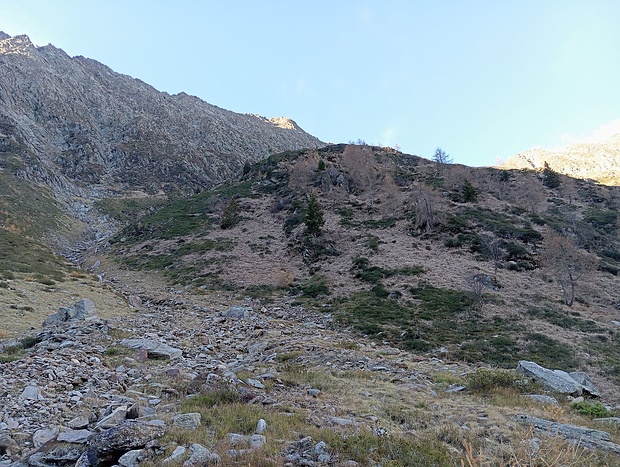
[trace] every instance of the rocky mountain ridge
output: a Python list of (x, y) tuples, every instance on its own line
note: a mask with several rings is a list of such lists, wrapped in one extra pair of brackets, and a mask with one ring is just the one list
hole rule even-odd
[(238, 174), (245, 164), (284, 150), (323, 146), (320, 140), (302, 131), (292, 120), (284, 118), (267, 119), (256, 115), (244, 115), (225, 110), (183, 93), (172, 95), (159, 91), (141, 81), (115, 72), (97, 61), (79, 56), (70, 58), (64, 51), (51, 45), (36, 47), (25, 35), (12, 37), (2, 33), (0, 40), (0, 167), (21, 177), (50, 187), (57, 197), (71, 205), (71, 200), (77, 197), (89, 200), (115, 196), (134, 196), (138, 193), (169, 195), (183, 195), (208, 187)]
[(543, 170), (545, 162), (555, 171), (574, 178), (591, 179), (609, 185), (620, 185), (620, 133), (610, 138), (603, 143), (582, 143), (572, 144), (557, 150), (533, 149), (510, 157), (501, 167), (509, 169)]

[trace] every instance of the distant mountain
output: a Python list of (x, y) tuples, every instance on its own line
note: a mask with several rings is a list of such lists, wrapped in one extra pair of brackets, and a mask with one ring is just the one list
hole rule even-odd
[(620, 185), (620, 133), (604, 143), (581, 143), (569, 145), (561, 149), (554, 151), (539, 149), (530, 150), (511, 157), (502, 167), (512, 169), (542, 169), (546, 161), (554, 171), (576, 178), (592, 179), (604, 184), (615, 185)]
[(280, 151), (324, 146), (321, 141), (300, 129), (293, 121), (285, 118), (267, 118), (224, 110), (185, 93), (173, 95), (158, 91), (142, 81), (115, 72), (97, 61), (79, 56), (73, 58), (52, 45), (37, 48), (26, 35), (12, 37), (0, 31), (0, 169), (27, 180), (47, 185), (58, 198), (69, 204), (75, 196), (89, 200), (138, 193), (167, 195), (184, 195), (206, 188), (238, 174), (246, 162), (259, 160)]

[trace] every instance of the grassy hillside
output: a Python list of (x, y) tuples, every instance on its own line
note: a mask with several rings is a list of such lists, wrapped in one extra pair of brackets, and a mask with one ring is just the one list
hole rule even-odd
[[(484, 362), (511, 368), (521, 359), (530, 359), (546, 366), (567, 369), (588, 368), (604, 386), (620, 383), (620, 355), (612, 344), (619, 335), (611, 321), (620, 318), (620, 293), (615, 286), (620, 268), (620, 247), (617, 236), (619, 189), (557, 175), (560, 183), (550, 189), (544, 173), (441, 165), (386, 149), (366, 146), (338, 145), (317, 150), (282, 153), (248, 168), (239, 182), (172, 203), (128, 226), (116, 236), (109, 251), (125, 267), (162, 273), (171, 284), (199, 294), (214, 289), (264, 301), (284, 300), (331, 313), (340, 323), (374, 339), (416, 352), (437, 353), (465, 362)], [(324, 222), (318, 235), (307, 234), (307, 207), (311, 196), (319, 202)]]

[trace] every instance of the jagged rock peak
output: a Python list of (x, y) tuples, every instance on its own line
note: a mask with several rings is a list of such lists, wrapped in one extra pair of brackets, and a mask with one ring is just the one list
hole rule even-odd
[(241, 171), (245, 162), (258, 160), (282, 151), (321, 147), (324, 143), (304, 131), (292, 120), (280, 117), (272, 119), (228, 111), (185, 93), (171, 95), (157, 90), (142, 81), (117, 73), (97, 61), (79, 56), (73, 57), (51, 45), (36, 48), (26, 36), (11, 37), (3, 33), (0, 40), (0, 102), (0, 129), (6, 149), (6, 165), (23, 178), (47, 185), (60, 197), (100, 198), (130, 192), (188, 194), (228, 179)]
[(18, 35), (12, 37), (4, 32), (0, 31), (0, 54), (16, 54), (29, 55), (35, 46), (33, 44), (27, 35)]

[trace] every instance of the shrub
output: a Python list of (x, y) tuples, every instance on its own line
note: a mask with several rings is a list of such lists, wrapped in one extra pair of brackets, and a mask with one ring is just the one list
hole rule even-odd
[(595, 418), (607, 417), (610, 415), (610, 411), (599, 401), (589, 401), (585, 400), (583, 401), (571, 404), (571, 408), (580, 414), (588, 416)]
[(479, 369), (465, 376), (466, 386), (471, 392), (485, 393), (496, 389), (505, 388), (518, 388), (520, 383), (517, 376), (514, 372), (507, 370)]
[(478, 192), (476, 188), (468, 181), (470, 180), (465, 179), (461, 188), (461, 195), (463, 202), (477, 202), (478, 198)]
[(234, 198), (231, 198), (228, 202), (225, 208), (221, 218), (220, 227), (223, 229), (228, 229), (233, 227), (239, 223), (240, 219), (239, 212), (240, 210), (238, 204)]
[(544, 163), (543, 178), (543, 184), (547, 187), (552, 189), (557, 188), (561, 185), (561, 181), (559, 176), (557, 172), (552, 169), (547, 162)]
[(329, 295), (330, 291), (328, 285), (327, 285), (325, 276), (319, 275), (314, 275), (301, 287), (302, 293), (302, 297), (307, 298), (316, 298), (322, 295)]

